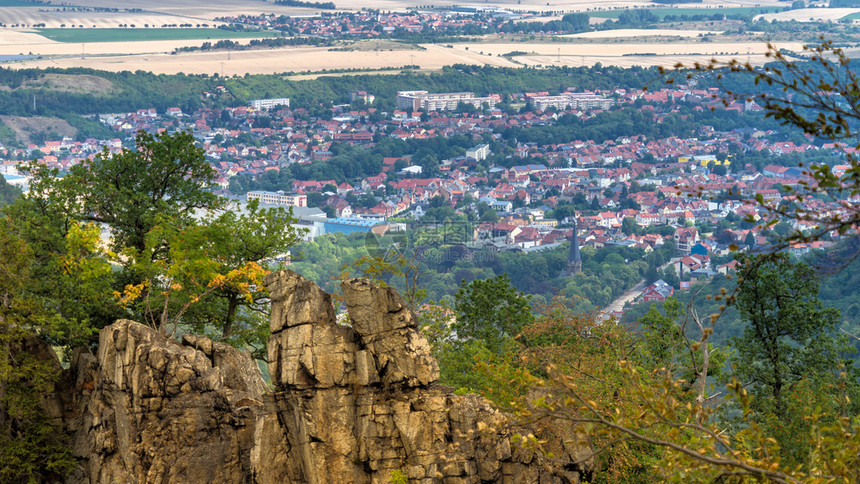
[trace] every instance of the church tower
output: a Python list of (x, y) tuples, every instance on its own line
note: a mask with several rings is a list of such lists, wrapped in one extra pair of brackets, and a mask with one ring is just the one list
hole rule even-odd
[(577, 234), (576, 220), (573, 218), (573, 233), (570, 241), (571, 243), (568, 257), (566, 275), (572, 275), (580, 272), (582, 264)]

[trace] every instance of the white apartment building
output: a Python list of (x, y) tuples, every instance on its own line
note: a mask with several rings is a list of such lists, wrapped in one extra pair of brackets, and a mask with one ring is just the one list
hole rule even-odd
[(532, 102), (537, 109), (544, 110), (551, 107), (561, 110), (571, 107), (580, 110), (587, 110), (596, 109), (605, 110), (615, 105), (614, 99), (606, 98), (602, 96), (589, 93), (578, 93), (566, 92), (555, 96), (536, 96), (531, 98)]
[(250, 101), (250, 106), (256, 109), (269, 109), (278, 106), (283, 106), (290, 107), (290, 98), (272, 98), (270, 99), (259, 99)]
[(426, 111), (449, 110), (456, 109), (461, 102), (480, 108), (486, 103), (490, 108), (494, 108), (499, 99), (498, 95), (491, 95), (484, 97), (476, 97), (472, 92), (444, 93), (429, 93), (426, 91), (400, 91), (397, 93), (396, 104), (398, 109), (406, 109), (414, 111), (421, 109)]
[(466, 151), (466, 157), (473, 159), (477, 161), (481, 161), (485, 159), (489, 156), (490, 152), (490, 148), (489, 144), (483, 144), (473, 147)]
[(283, 205), (299, 207), (307, 207), (307, 196), (300, 194), (287, 194), (283, 192), (255, 191), (249, 191), (246, 196), (248, 201), (253, 200), (259, 200), (261, 203), (275, 205)]

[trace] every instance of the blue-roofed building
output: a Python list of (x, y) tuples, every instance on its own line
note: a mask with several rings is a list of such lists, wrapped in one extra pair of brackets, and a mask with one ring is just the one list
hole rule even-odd
[(514, 166), (509, 170), (517, 176), (525, 175), (529, 175), (536, 172), (547, 170), (546, 166), (542, 164), (530, 164), (526, 165)]
[(382, 235), (389, 230), (389, 224), (378, 220), (342, 217), (340, 218), (328, 219), (322, 223), (323, 227), (323, 233), (340, 233), (349, 234), (357, 232), (373, 232), (378, 235)]
[(707, 255), (709, 251), (709, 249), (705, 245), (700, 242), (691, 247), (690, 254)]
[(24, 176), (13, 174), (0, 174), (0, 176), (5, 178), (6, 183), (16, 186), (26, 193), (28, 190), (29, 179)]

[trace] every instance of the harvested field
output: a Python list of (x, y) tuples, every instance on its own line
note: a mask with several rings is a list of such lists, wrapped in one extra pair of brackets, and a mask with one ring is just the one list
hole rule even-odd
[(0, 116), (0, 120), (10, 129), (13, 131), (18, 141), (24, 143), (31, 143), (30, 135), (34, 133), (54, 132), (61, 136), (68, 137), (73, 137), (77, 134), (77, 130), (64, 120), (57, 118), (37, 116), (33, 117), (5, 116)]
[[(58, 42), (47, 39), (33, 32), (9, 29), (0, 29), (0, 55), (26, 54), (30, 53), (43, 56), (72, 56), (77, 57), (97, 55), (124, 55), (162, 53), (171, 53), (175, 48), (187, 46), (199, 46), (206, 40), (215, 41), (225, 37), (213, 37), (209, 39), (145, 41), (82, 42), (78, 43)], [(213, 35), (223, 31), (213, 29)]]
[(58, 29), (38, 29), (37, 33), (55, 42), (76, 43), (116, 42), (136, 42), (213, 39), (239, 39), (269, 37), (276, 36), (275, 32), (238, 32), (219, 29), (193, 28), (116, 28), (82, 29), (62, 28)]
[[(600, 44), (521, 43), (456, 44), (451, 48), (436, 44), (421, 44), (426, 50), (360, 51), (330, 51), (324, 47), (308, 47), (230, 52), (201, 52), (170, 54), (112, 55), (31, 60), (8, 64), (14, 67), (85, 67), (110, 71), (141, 70), (170, 74), (181, 72), (233, 75), (315, 71), (349, 68), (362, 69), (381, 69), (416, 64), (422, 69), (437, 69), (457, 63), (515, 67), (520, 66), (567, 65), (572, 66), (589, 65), (600, 62), (606, 65), (673, 65), (677, 62), (703, 61), (715, 57), (722, 59), (741, 58), (756, 63), (764, 62), (763, 53), (767, 50), (764, 43), (677, 42), (673, 43), (622, 43)], [(798, 42), (785, 42), (777, 45), (790, 50), (801, 50), (802, 44)], [(514, 51), (526, 53), (507, 59), (501, 55)]]
[(116, 28), (121, 24), (134, 25), (142, 27), (146, 24), (153, 26), (161, 26), (165, 24), (180, 24), (189, 23), (193, 25), (203, 22), (213, 25), (221, 24), (207, 19), (194, 16), (176, 15), (154, 12), (147, 8), (145, 12), (101, 12), (79, 11), (60, 11), (50, 10), (50, 7), (14, 7), (10, 8), (0, 8), (0, 22), (8, 27), (30, 27), (35, 24), (44, 24), (44, 28), (60, 28), (64, 24), (68, 29), (73, 27), (80, 28)]
[(755, 18), (760, 18), (769, 21), (775, 20), (782, 21), (791, 21), (791, 20), (803, 22), (822, 21), (836, 21), (850, 15), (860, 12), (860, 8), (808, 8), (804, 9), (791, 10), (783, 12), (760, 15)]
[(267, 74), (352, 68), (359, 69), (379, 69), (409, 65), (413, 61), (423, 69), (438, 69), (455, 63), (484, 64), (512, 67), (518, 66), (505, 58), (481, 56), (457, 49), (450, 49), (437, 45), (427, 44), (425, 50), (369, 51), (330, 51), (325, 47), (315, 47), (227, 52), (196, 52), (173, 55), (165, 54), (151, 54), (127, 56), (95, 56), (84, 59), (77, 57), (17, 62), (8, 66), (18, 68), (74, 67), (78, 66), (110, 71), (141, 70), (167, 74), (183, 73), (217, 73), (226, 75)]
[(597, 55), (583, 56), (564, 56), (542, 55), (516, 56), (516, 60), (527, 66), (570, 66), (574, 67), (594, 65), (598, 62), (605, 66), (611, 65), (626, 68), (637, 66), (644, 67), (657, 66), (672, 67), (679, 63), (690, 67), (695, 63), (705, 64), (714, 59), (720, 62), (726, 62), (740, 57), (745, 63), (748, 59), (752, 65), (762, 65), (774, 60), (759, 53), (747, 56), (725, 55), (681, 55), (649, 56), (633, 55), (620, 57), (616, 56), (601, 56)]
[[(664, 43), (644, 41), (641, 36), (660, 35), (691, 38), (699, 35), (700, 31), (650, 30), (618, 30), (581, 34), (582, 43), (547, 43), (497, 42), (457, 44), (452, 49), (436, 44), (423, 45), (424, 51), (390, 42), (374, 44), (354, 44), (351, 51), (331, 51), (324, 47), (299, 47), (265, 50), (172, 53), (177, 47), (201, 46), (203, 39), (150, 40), (163, 35), (199, 35), (194, 29), (173, 29), (168, 33), (155, 29), (95, 29), (89, 28), (54, 31), (70, 42), (54, 42), (26, 29), (0, 29), (0, 55), (32, 54), (46, 58), (3, 63), (15, 67), (84, 67), (114, 71), (142, 70), (168, 74), (181, 72), (238, 75), (253, 73), (309, 72), (350, 68), (368, 70), (382, 69), (416, 64), (426, 71), (457, 63), (507, 66), (564, 64), (582, 65), (600, 61), (605, 64), (628, 65), (634, 55), (648, 65), (670, 65), (679, 56), (746, 56), (764, 52), (764, 44), (680, 41)], [(258, 0), (231, 0), (205, 3), (201, 0), (131, 0), (122, 4), (124, 8), (142, 8), (141, 13), (73, 12), (62, 13), (41, 8), (12, 7), (0, 9), (0, 21), (8, 25), (10, 16), (18, 15), (21, 23), (52, 22), (56, 25), (63, 22), (114, 27), (119, 23), (160, 25), (164, 23), (206, 23), (216, 16), (266, 12), (281, 13), (308, 13), (307, 9), (280, 6)], [(516, 0), (504, 0), (493, 3), (513, 9), (583, 11), (596, 8), (594, 1), (576, 0), (550, 0), (548, 4), (534, 0), (524, 4)], [(385, 0), (344, 0), (335, 4), (344, 8), (377, 8), (399, 10), (421, 2)], [(743, 7), (777, 4), (775, 0), (760, 2), (753, 0), (717, 0), (708, 6)], [(610, 0), (597, 4), (601, 9), (646, 5), (646, 1), (625, 2)], [(105, 0), (85, 0), (74, 3), (97, 7), (116, 7), (116, 2)], [(235, 37), (233, 32), (211, 30), (211, 40)], [(527, 54), (508, 59), (501, 55), (518, 50)], [(800, 43), (785, 43), (784, 47), (797, 50)], [(641, 37), (638, 42), (608, 40)], [(675, 13), (690, 9), (662, 8)], [(457, 0), (443, 0), (443, 4), (462, 3)], [(713, 10), (727, 12), (728, 8)]]
[[(130, 9), (139, 8), (149, 12), (157, 12), (165, 15), (203, 20), (242, 13), (306, 14), (320, 10), (276, 5), (271, 1), (249, 0), (229, 0), (216, 2), (197, 0), (128, 0), (122, 3), (121, 7)], [(654, 6), (649, 0), (606, 0), (598, 2), (591, 0), (499, 0), (491, 3), (514, 10), (569, 12), (578, 11), (605, 10)], [(401, 11), (411, 7), (418, 7), (428, 4), (420, 0), (339, 0), (334, 2), (339, 9), (356, 10), (367, 8)], [(776, 0), (709, 0), (706, 4), (710, 7), (723, 7), (728, 8), (782, 5)], [(116, 8), (118, 3), (113, 0), (79, 0), (73, 4), (94, 7)], [(432, 3), (436, 6), (464, 4), (457, 0), (440, 0)], [(158, 25), (166, 22), (136, 22), (132, 20), (123, 23), (148, 23)], [(40, 19), (23, 22), (29, 25), (45, 20)], [(34, 16), (38, 15), (37, 8), (32, 8)], [(111, 28), (117, 25), (103, 25)]]
[(712, 35), (719, 34), (722, 32), (714, 31), (688, 30), (658, 29), (616, 29), (608, 30), (587, 32), (558, 36), (561, 37), (595, 39), (618, 38), (643, 37), (697, 37), (701, 35)]

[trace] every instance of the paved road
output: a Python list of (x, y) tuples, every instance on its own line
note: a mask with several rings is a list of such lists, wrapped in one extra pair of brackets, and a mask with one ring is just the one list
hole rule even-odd
[[(645, 279), (641, 279), (636, 285), (624, 293), (600, 311), (600, 320), (603, 321), (607, 319), (607, 315), (617, 311), (622, 311), (626, 303), (632, 301), (640, 295), (646, 287), (646, 283)], [(672, 263), (668, 262), (659, 268), (657, 272), (661, 272)]]
[(609, 305), (602, 310), (602, 312), (608, 314), (614, 312), (623, 310), (625, 304), (632, 301), (642, 293), (646, 286), (646, 280), (642, 278), (635, 286), (624, 293), (618, 298), (610, 303)]

